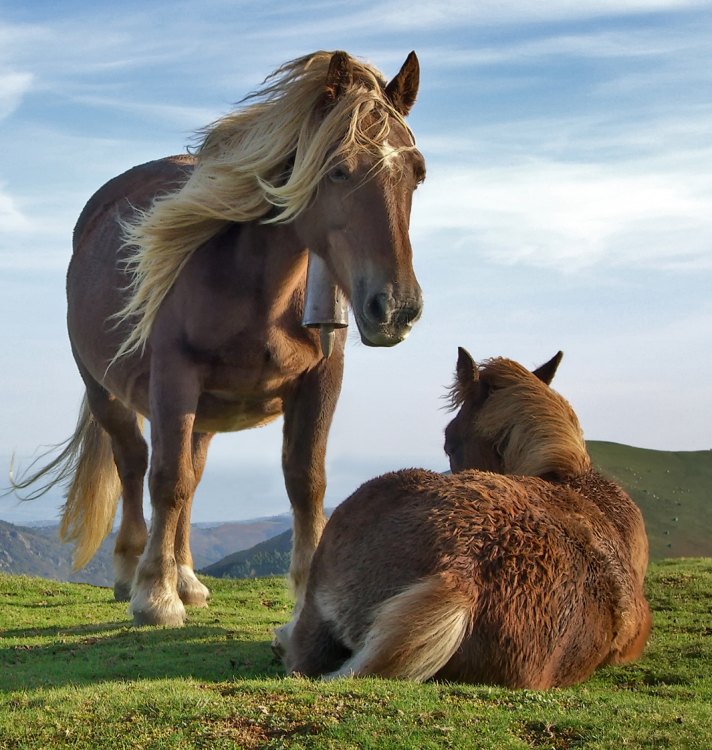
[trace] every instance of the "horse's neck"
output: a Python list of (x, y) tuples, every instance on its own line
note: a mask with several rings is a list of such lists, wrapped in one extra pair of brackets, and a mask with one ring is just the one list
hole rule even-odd
[(233, 281), (235, 287), (250, 291), (269, 300), (276, 307), (280, 307), (280, 298), (290, 298), (297, 289), (305, 285), (308, 251), (290, 224), (273, 225), (250, 222), (244, 224), (232, 224), (205, 249), (203, 262), (213, 265), (217, 272), (223, 276), (225, 282)]

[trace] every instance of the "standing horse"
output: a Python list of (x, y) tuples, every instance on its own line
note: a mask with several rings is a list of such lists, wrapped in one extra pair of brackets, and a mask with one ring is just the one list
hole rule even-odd
[(642, 653), (650, 628), (650, 613), (642, 588), (649, 553), (641, 511), (619, 487), (593, 472), (577, 418), (568, 403), (549, 387), (562, 353), (532, 373), (508, 359), (492, 359), (479, 368), (461, 348), (451, 397), (458, 414), (447, 428), (445, 446), (454, 474), (444, 475), (417, 469), (391, 473), (367, 482), (333, 512), (313, 558), (304, 605), (286, 644), (285, 662), (289, 671), (309, 675), (377, 675), (421, 681), (430, 678), (489, 683), (522, 688), (545, 688), (575, 684), (587, 678), (599, 665), (631, 661)]
[[(85, 565), (111, 528), (120, 493), (123, 497), (123, 513), (115, 549), (115, 596), (128, 600), (136, 624), (181, 625), (185, 618), (184, 604), (205, 605), (209, 592), (194, 575), (189, 540), (191, 502), (206, 461), (208, 445), (214, 433), (258, 427), (284, 414), (282, 465), (294, 517), (294, 546), (290, 572), (299, 611), (309, 563), (324, 525), (325, 457), (327, 437), (342, 381), (345, 330), (335, 331), (332, 356), (323, 356), (319, 332), (303, 326), (308, 258), (319, 260), (333, 286), (347, 297), (364, 344), (389, 347), (403, 340), (422, 311), (421, 291), (414, 275), (408, 230), (413, 190), (424, 177), (424, 161), (404, 120), (416, 98), (420, 68), (413, 52), (389, 84), (376, 69), (341, 52), (318, 52), (282, 65), (240, 109), (209, 127), (195, 157), (170, 157), (139, 166), (105, 184), (88, 202), (77, 223), (67, 282), (69, 337), (87, 393), (76, 431), (57, 460), (14, 486), (27, 487), (37, 479), (51, 477), (44, 489), (61, 480), (70, 481), (61, 529), (63, 537), (76, 542), (75, 565)], [(141, 430), (144, 416), (151, 421), (150, 491), (153, 514), (149, 535), (143, 518), (142, 491), (149, 454)]]

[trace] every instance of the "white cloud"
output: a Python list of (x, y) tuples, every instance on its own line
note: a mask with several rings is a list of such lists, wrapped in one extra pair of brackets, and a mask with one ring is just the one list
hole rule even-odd
[(131, 100), (125, 97), (110, 97), (83, 95), (76, 95), (71, 98), (75, 103), (89, 106), (98, 110), (114, 110), (134, 114), (145, 120), (158, 120), (170, 124), (173, 129), (182, 128), (192, 132), (214, 121), (224, 113), (220, 111), (203, 107), (186, 106)]
[(352, 34), (367, 32), (371, 34), (387, 29), (390, 34), (441, 31), (495, 25), (564, 21), (595, 18), (605, 16), (618, 17), (636, 14), (691, 9), (705, 5), (703, 0), (583, 0), (579, 3), (568, 0), (548, 0), (544, 4), (521, 0), (482, 0), (476, 3), (471, 0), (443, 0), (439, 2), (413, 2), (409, 0), (393, 0), (389, 2), (378, 2), (360, 6), (358, 11), (349, 13), (348, 7), (342, 12), (320, 13), (314, 18), (306, 18), (300, 23), (297, 17), (292, 24), (276, 24), (253, 32), (261, 38), (288, 38), (309, 35), (342, 34), (346, 28)]
[(14, 113), (20, 104), (24, 95), (28, 92), (32, 85), (33, 77), (31, 73), (0, 71), (0, 121)]
[(20, 233), (29, 231), (31, 227), (31, 223), (18, 206), (13, 197), (6, 192), (2, 184), (0, 184), (0, 227), (2, 227), (3, 234), (8, 233)]
[(517, 263), (576, 270), (599, 263), (615, 266), (659, 268), (712, 268), (712, 178), (691, 177), (685, 173), (646, 171), (650, 165), (572, 164), (543, 160), (485, 168), (453, 169), (428, 179), (414, 217), (414, 232), (458, 231), (461, 244), (499, 263)]
[[(434, 45), (424, 48), (421, 53), (429, 65), (441, 68), (485, 67), (562, 57), (585, 59), (665, 58), (671, 63), (679, 64), (694, 58), (700, 53), (706, 55), (709, 42), (708, 28), (700, 24), (694, 28), (685, 30), (635, 29), (627, 31), (603, 31), (591, 30), (580, 33), (551, 32), (543, 36), (512, 42), (500, 42), (496, 44), (478, 44), (465, 47), (438, 46)], [(662, 71), (657, 69), (646, 74), (651, 77), (658, 77)], [(697, 74), (708, 75), (708, 70), (700, 69)]]

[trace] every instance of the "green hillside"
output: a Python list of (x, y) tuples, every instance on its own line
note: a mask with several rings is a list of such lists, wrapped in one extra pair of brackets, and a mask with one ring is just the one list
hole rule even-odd
[(642, 510), (650, 543), (651, 558), (698, 556), (712, 556), (712, 451), (670, 452), (643, 449), (609, 442), (589, 441), (588, 446), (595, 467), (622, 485)]
[[(110, 534), (104, 541), (88, 565), (79, 571), (73, 571), (71, 561), (74, 545), (60, 543), (58, 525), (30, 528), (13, 525), (0, 520), (0, 572), (44, 577), (51, 579), (105, 586), (113, 586), (113, 553), (117, 533)], [(273, 537), (291, 526), (291, 515), (285, 514), (276, 517), (209, 525), (192, 525), (191, 530), (191, 548), (196, 567), (206, 566), (239, 549), (252, 548), (256, 543)], [(246, 572), (242, 577), (251, 577)], [(264, 574), (260, 568), (258, 575)]]
[(207, 580), (213, 594), (209, 609), (190, 609), (188, 625), (182, 628), (131, 628), (125, 604), (115, 603), (109, 589), (0, 574), (0, 749), (5, 750), (189, 749), (248, 750), (285, 748), (311, 750), (427, 750), (447, 747), (465, 750), (638, 750), (658, 748), (708, 750), (712, 723), (712, 644), (709, 607), (712, 600), (712, 559), (666, 561), (652, 564), (646, 584), (654, 618), (653, 635), (643, 658), (633, 665), (604, 668), (582, 686), (539, 692), (447, 683), (418, 684), (376, 679), (323, 682), (285, 677), (270, 648), (272, 630), (290, 618), (291, 605), (283, 579)]
[(206, 567), (200, 572), (206, 575), (221, 578), (225, 577), (236, 578), (252, 578), (286, 574), (290, 563), (292, 539), (292, 531), (290, 530), (272, 538), (260, 543), (249, 549), (236, 552), (211, 565)]

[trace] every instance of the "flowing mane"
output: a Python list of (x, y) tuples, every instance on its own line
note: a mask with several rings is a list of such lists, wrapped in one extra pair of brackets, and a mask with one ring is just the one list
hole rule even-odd
[[(487, 400), (478, 415), (475, 430), (480, 435), (493, 443), (502, 457), (507, 473), (530, 476), (556, 476), (562, 478), (581, 475), (592, 467), (580, 424), (572, 408), (564, 398), (515, 361), (504, 358), (492, 358), (479, 366), (479, 380), (490, 389)], [(462, 405), (467, 395), (456, 383), (449, 392), (450, 406), (454, 409)]]
[(183, 186), (174, 192), (158, 197), (150, 208), (123, 225), (125, 245), (131, 249), (126, 264), (132, 278), (129, 301), (114, 317), (120, 321), (131, 320), (130, 332), (112, 361), (144, 348), (159, 307), (193, 252), (229, 223), (259, 220), (271, 223), (290, 222), (309, 205), (322, 178), (334, 166), (366, 150), (377, 156), (376, 171), (390, 161), (394, 151), (385, 147), (393, 121), (400, 123), (411, 133), (402, 116), (384, 96), (385, 79), (376, 68), (350, 57), (354, 76), (350, 87), (329, 106), (324, 105), (325, 83), (332, 53), (320, 51), (284, 64), (266, 79), (262, 88), (247, 96), (238, 110), (223, 117), (202, 132), (203, 140), (197, 151), (194, 170)]

